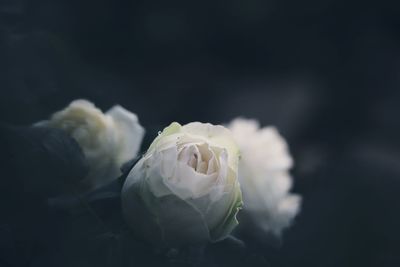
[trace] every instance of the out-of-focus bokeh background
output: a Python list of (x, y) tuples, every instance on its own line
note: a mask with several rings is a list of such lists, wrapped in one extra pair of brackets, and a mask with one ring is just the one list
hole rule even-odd
[(26, 125), (47, 118), (51, 113), (64, 107), (73, 99), (86, 98), (104, 110), (117, 103), (136, 113), (147, 130), (145, 145), (164, 127), (172, 121), (184, 123), (195, 121), (225, 123), (238, 116), (259, 119), (262, 125), (275, 125), (288, 141), (296, 163), (294, 170), (294, 191), (303, 195), (303, 209), (291, 229), (285, 232), (280, 245), (255, 246), (255, 250), (261, 249), (270, 266), (400, 266), (400, 138), (400, 10), (395, 1), (298, 1), (290, 0), (172, 1), (150, 0), (144, 1), (100, 0), (95, 1), (69, 0), (2, 0), (0, 6), (0, 119), (3, 124)]

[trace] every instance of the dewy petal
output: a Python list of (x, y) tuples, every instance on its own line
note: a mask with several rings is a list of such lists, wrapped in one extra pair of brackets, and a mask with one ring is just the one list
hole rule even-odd
[(161, 145), (160, 142), (165, 144), (168, 143), (167, 140), (176, 139), (176, 137), (169, 138), (165, 138), (179, 133), (181, 132), (181, 130), (182, 126), (178, 123), (177, 122), (173, 122), (160, 133), (154, 140), (150, 146), (147, 152), (150, 153), (153, 151), (156, 146), (160, 146)]
[(140, 124), (136, 115), (125, 109), (121, 106), (118, 105), (113, 107), (108, 111), (106, 113), (107, 116), (111, 117), (114, 123), (116, 133), (117, 133), (119, 153), (118, 151), (117, 156), (117, 163), (122, 164), (137, 156), (140, 149), (141, 144), (145, 131), (143, 127)]

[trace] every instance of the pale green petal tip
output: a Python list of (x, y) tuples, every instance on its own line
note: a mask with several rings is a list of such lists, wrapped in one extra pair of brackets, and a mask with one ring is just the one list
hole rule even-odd
[(238, 195), (235, 203), (233, 207), (232, 211), (233, 215), (234, 213), (233, 220), (235, 224), (235, 226), (234, 227), (238, 225), (239, 223), (238, 219), (237, 221), (237, 216), (238, 212), (242, 209), (243, 205), (242, 193), (239, 186), (238, 191)]
[(160, 136), (164, 137), (175, 133), (179, 132), (182, 127), (178, 122), (172, 122), (168, 127), (164, 128), (164, 130), (162, 132)]
[(163, 130), (154, 140), (150, 146), (148, 150), (149, 151), (153, 149), (159, 141), (160, 139), (173, 134), (180, 132), (180, 131), (182, 127), (178, 122), (172, 122), (170, 125), (163, 129)]
[(238, 212), (242, 209), (243, 203), (242, 198), (242, 194), (240, 188), (238, 188), (237, 192), (236, 190), (235, 200), (231, 207), (227, 217), (222, 225), (221, 225), (212, 231), (211, 232), (211, 242), (216, 242), (225, 239), (234, 229), (239, 223), (238, 219), (237, 221), (237, 216)]

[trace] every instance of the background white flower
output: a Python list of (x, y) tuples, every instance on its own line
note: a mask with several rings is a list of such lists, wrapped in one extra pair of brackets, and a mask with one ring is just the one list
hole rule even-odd
[(242, 215), (247, 217), (256, 225), (266, 232), (279, 235), (283, 229), (289, 226), (292, 220), (299, 211), (301, 200), (300, 196), (289, 193), (292, 185), (292, 179), (289, 173), (289, 169), (293, 166), (293, 161), (288, 151), (287, 145), (285, 141), (274, 127), (268, 127), (260, 128), (259, 124), (256, 120), (252, 120), (237, 118), (230, 123), (229, 128), (232, 132), (235, 139), (239, 146), (241, 155), (239, 166), (239, 179), (243, 193), (244, 207), (243, 205), (244, 212)]
[(238, 223), (236, 219), (236, 215), (242, 204), (240, 187), (237, 179), (238, 157), (238, 149), (229, 130), (224, 127), (195, 122), (182, 126), (177, 123), (173, 123), (168, 127), (154, 140), (146, 154), (134, 167), (129, 174), (122, 190), (122, 206), (125, 217), (135, 233), (145, 239), (160, 246), (174, 246), (220, 240), (226, 237)]
[(129, 111), (118, 105), (113, 107), (104, 113), (90, 102), (85, 100), (74, 100), (66, 108), (53, 114), (49, 120), (40, 122), (35, 125), (40, 126), (44, 126), (58, 128), (65, 131), (78, 142), (86, 158), (89, 165), (89, 172), (82, 184), (83, 190), (93, 189), (115, 179), (121, 175), (120, 167), (124, 163), (137, 156), (144, 134), (144, 129), (139, 123), (137, 116)]

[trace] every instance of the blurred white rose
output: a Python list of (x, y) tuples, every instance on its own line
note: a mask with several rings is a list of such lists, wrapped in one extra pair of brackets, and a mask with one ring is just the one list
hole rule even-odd
[(266, 232), (279, 236), (282, 230), (290, 225), (291, 221), (299, 211), (301, 202), (300, 196), (289, 193), (292, 185), (292, 179), (289, 173), (289, 169), (293, 166), (293, 161), (288, 151), (287, 145), (285, 141), (274, 127), (265, 127), (260, 129), (258, 122), (254, 120), (240, 119), (240, 118), (232, 121), (229, 126), (240, 149), (241, 157), (239, 165), (239, 179), (243, 194), (244, 204), (243, 208), (245, 213), (241, 214), (248, 219), (254, 224)]
[(104, 113), (90, 102), (85, 100), (74, 100), (66, 108), (53, 114), (49, 120), (40, 122), (35, 125), (40, 126), (44, 126), (58, 128), (65, 131), (78, 142), (87, 160), (89, 167), (89, 173), (80, 186), (85, 190), (93, 189), (113, 180), (119, 177), (121, 174), (120, 168), (122, 164), (137, 156), (144, 134), (144, 129), (139, 123), (137, 116), (120, 106), (115, 106)]
[(238, 149), (229, 130), (222, 126), (194, 122), (183, 126), (177, 123), (173, 123), (162, 132), (153, 142), (147, 152), (131, 171), (128, 176), (122, 190), (122, 202), (123, 212), (128, 223), (136, 234), (147, 240), (160, 246), (175, 246), (221, 240), (227, 236), (237, 224), (236, 215), (242, 204), (242, 200), (240, 188), (237, 178), (238, 156)]

